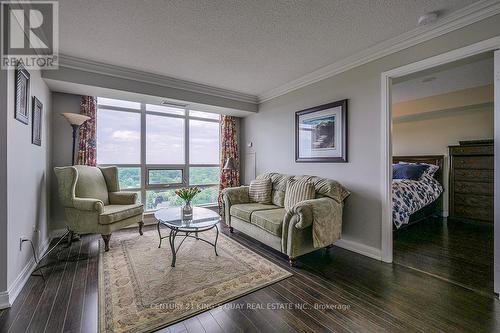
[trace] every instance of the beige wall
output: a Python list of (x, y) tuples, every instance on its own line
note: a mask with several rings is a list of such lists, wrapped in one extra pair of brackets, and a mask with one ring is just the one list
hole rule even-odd
[[(490, 18), (375, 61), (294, 91), (261, 104), (258, 114), (245, 117), (242, 123), (242, 158), (248, 153), (255, 153), (257, 174), (269, 171), (273, 171), (292, 174), (311, 174), (339, 180), (353, 193), (346, 202), (342, 238), (358, 243), (366, 249), (377, 250), (381, 249), (381, 203), (382, 199), (380, 178), (381, 172), (381, 73), (385, 71), (411, 63), (480, 41), (500, 34), (500, 14)], [(349, 99), (348, 129), (349, 133), (348, 147), (349, 163), (294, 163), (294, 116), (296, 111), (345, 98)], [(253, 148), (246, 147), (249, 141), (254, 143)]]
[(442, 110), (455, 109), (484, 104), (493, 102), (493, 84), (471, 88), (438, 95), (430, 96), (413, 100), (394, 104), (392, 107), (392, 113), (394, 118), (403, 117), (409, 117), (413, 115), (442, 111)]
[(416, 120), (396, 122), (393, 123), (393, 155), (445, 155), (445, 166), (443, 171), (444, 179), (444, 204), (443, 210), (444, 216), (447, 216), (448, 210), (448, 172), (449, 168), (448, 145), (456, 145), (462, 140), (492, 139), (494, 127), (493, 124), (493, 106), (477, 108), (471, 107), (470, 109), (460, 110), (452, 110), (438, 114), (433, 117), (425, 117)]

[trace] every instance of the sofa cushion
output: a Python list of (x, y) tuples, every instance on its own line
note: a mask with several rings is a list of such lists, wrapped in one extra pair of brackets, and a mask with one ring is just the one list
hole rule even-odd
[(230, 211), (230, 215), (238, 218), (247, 222), (250, 222), (252, 213), (257, 211), (264, 210), (274, 209), (278, 209), (279, 207), (272, 205), (268, 204), (254, 203), (247, 203), (241, 204), (231, 205)]
[(273, 190), (272, 193), (272, 203), (277, 206), (282, 207), (284, 207), (284, 205), (285, 191), (279, 190)]
[(271, 204), (272, 198), (271, 196), (272, 184), (270, 179), (257, 179), (252, 181), (251, 181), (249, 189), (249, 196), (252, 201), (265, 204)]
[(286, 189), (285, 196), (284, 204), (287, 211), (291, 210), (296, 203), (303, 201), (313, 199), (315, 198), (315, 190), (314, 185), (304, 178), (305, 179), (296, 180), (292, 181), (292, 180), (288, 181)]
[(251, 216), (251, 223), (258, 226), (267, 231), (277, 236), (281, 236), (283, 220), (285, 215), (285, 208), (279, 208), (277, 209), (263, 210), (259, 211), (255, 211)]
[(111, 224), (137, 215), (141, 215), (143, 212), (143, 204), (133, 204), (131, 205), (108, 205), (104, 206), (104, 210), (102, 214), (99, 215), (99, 224)]

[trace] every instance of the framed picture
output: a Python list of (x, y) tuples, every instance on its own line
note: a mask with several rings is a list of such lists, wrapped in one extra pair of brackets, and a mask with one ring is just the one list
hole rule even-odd
[(33, 97), (32, 104), (32, 143), (36, 145), (41, 146), (42, 116), (43, 106), (41, 102), (35, 97)]
[(29, 94), (30, 86), (30, 75), (28, 71), (19, 63), (15, 72), (15, 119), (16, 119), (25, 124), (29, 124), (29, 100), (30, 92)]
[(347, 113), (348, 99), (343, 100), (319, 106), (296, 112), (295, 121), (295, 148), (296, 162), (331, 162), (338, 163), (347, 162)]

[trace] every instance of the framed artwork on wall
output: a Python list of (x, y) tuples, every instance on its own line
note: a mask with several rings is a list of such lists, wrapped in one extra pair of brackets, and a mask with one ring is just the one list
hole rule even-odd
[(43, 106), (41, 102), (35, 97), (33, 97), (32, 104), (32, 143), (36, 145), (41, 146), (42, 124), (42, 118)]
[(326, 104), (296, 112), (295, 119), (295, 156), (296, 162), (318, 162), (341, 163), (347, 162), (347, 117), (348, 99)]
[(29, 124), (29, 113), (30, 79), (30, 75), (28, 71), (20, 64), (18, 64), (15, 73), (15, 119), (16, 119), (25, 124)]

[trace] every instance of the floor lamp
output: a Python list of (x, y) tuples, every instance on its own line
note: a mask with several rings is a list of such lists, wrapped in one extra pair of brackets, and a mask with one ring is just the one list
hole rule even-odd
[(75, 149), (77, 132), (80, 126), (86, 121), (90, 119), (90, 117), (84, 115), (73, 113), (61, 113), (72, 127), (72, 165), (75, 165)]

